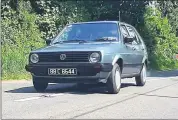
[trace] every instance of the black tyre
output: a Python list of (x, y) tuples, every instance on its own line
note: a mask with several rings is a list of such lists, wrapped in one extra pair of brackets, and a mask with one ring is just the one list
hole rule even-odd
[(107, 81), (107, 85), (108, 91), (110, 94), (115, 94), (119, 93), (121, 86), (121, 74), (120, 70), (121, 72), (119, 65), (117, 64), (116, 63), (113, 67), (113, 68), (109, 77)]
[(138, 86), (144, 86), (146, 82), (146, 75), (147, 69), (145, 64), (144, 63), (141, 71), (139, 75), (140, 76), (136, 76), (135, 78), (137, 87)]
[[(36, 91), (39, 92), (44, 92), (46, 89), (48, 85), (48, 82), (43, 80), (44, 79), (38, 78), (33, 77), (33, 85)], [(41, 79), (41, 80), (40, 81), (40, 79)]]
[(77, 89), (80, 90), (87, 90), (87, 85), (83, 83), (77, 83), (76, 86)]

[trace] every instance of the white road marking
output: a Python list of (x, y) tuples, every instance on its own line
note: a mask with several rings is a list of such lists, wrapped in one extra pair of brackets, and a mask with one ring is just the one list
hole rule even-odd
[(44, 94), (40, 96), (34, 97), (25, 98), (16, 100), (13, 101), (18, 102), (22, 102), (27, 101), (34, 100), (42, 98), (47, 98), (59, 96), (66, 95), (62, 93), (58, 93), (60, 94)]
[(31, 98), (27, 98), (16, 100), (14, 101), (19, 102), (20, 102), (32, 100), (40, 99), (42, 97), (29, 97)]
[(58, 94), (53, 94), (49, 96), (55, 97), (56, 96), (61, 96), (66, 94), (60, 93)]

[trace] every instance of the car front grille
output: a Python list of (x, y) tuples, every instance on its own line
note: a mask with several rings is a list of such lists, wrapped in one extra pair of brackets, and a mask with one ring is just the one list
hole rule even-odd
[[(89, 57), (92, 52), (84, 52), (86, 51), (82, 52), (75, 52), (71, 51), (73, 52), (56, 52), (50, 53), (52, 52), (46, 53), (41, 53), (37, 54), (39, 55), (39, 62), (89, 62)], [(60, 54), (65, 54), (66, 56), (67, 57), (63, 60), (61, 60), (60, 56), (62, 55)]]

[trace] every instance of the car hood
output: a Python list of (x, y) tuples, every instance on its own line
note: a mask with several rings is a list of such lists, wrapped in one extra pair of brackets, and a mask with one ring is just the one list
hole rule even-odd
[(52, 45), (42, 48), (38, 49), (34, 51), (31, 52), (33, 53), (36, 52), (34, 53), (49, 52), (55, 52), (70, 51), (102, 51), (107, 50), (113, 47), (111, 46), (115, 44), (116, 43), (106, 42), (104, 43), (81, 43), (83, 44), (75, 43), (68, 43), (58, 44)]

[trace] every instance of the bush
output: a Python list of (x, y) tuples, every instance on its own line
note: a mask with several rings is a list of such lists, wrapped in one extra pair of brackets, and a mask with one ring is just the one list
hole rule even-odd
[[(145, 23), (145, 29), (144, 34), (145, 40), (149, 53), (149, 58), (151, 63), (151, 67), (160, 70), (165, 70), (174, 69), (178, 68), (178, 61), (176, 61), (173, 57), (173, 56), (177, 51), (178, 53), (178, 39), (175, 34), (171, 32), (171, 25), (170, 25), (167, 17), (161, 17), (161, 12), (157, 9), (153, 10), (153, 8), (149, 7), (147, 7), (144, 17)], [(155, 11), (155, 15), (153, 14)]]
[(27, 10), (24, 7), (22, 2), (21, 2), (19, 7), (21, 11), (17, 12), (10, 8), (2, 13), (5, 14), (2, 19), (2, 25), (1, 23), (2, 31), (2, 79), (14, 79), (29, 78), (29, 74), (26, 72), (24, 68), (28, 61), (28, 55), (31, 50), (34, 49), (41, 47), (44, 45), (44, 40), (41, 39), (41, 34), (37, 25), (36, 24), (37, 15), (31, 13)]

